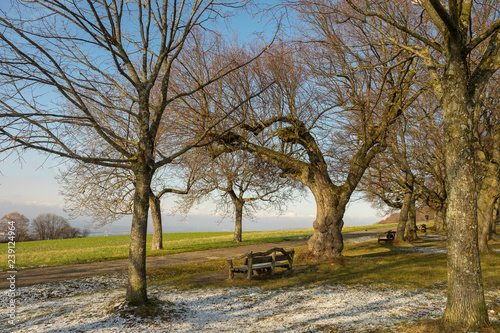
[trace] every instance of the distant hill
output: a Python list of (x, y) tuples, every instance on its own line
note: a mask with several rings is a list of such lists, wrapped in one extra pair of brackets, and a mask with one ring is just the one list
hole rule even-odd
[[(428, 206), (424, 206), (417, 209), (417, 219), (416, 217), (417, 222), (420, 222), (425, 221), (425, 215), (429, 215), (429, 220), (433, 220), (434, 218), (434, 213)], [(388, 217), (376, 223), (377, 224), (385, 224), (398, 223), (399, 219), (399, 212), (395, 212), (397, 213), (394, 213)]]

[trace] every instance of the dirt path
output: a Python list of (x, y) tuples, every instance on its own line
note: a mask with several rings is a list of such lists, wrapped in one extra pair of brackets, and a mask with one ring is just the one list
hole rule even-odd
[[(69, 265), (49, 267), (31, 268), (18, 271), (16, 275), (16, 287), (20, 287), (43, 283), (56, 282), (103, 274), (122, 272), (127, 270), (128, 259), (119, 259), (99, 262)], [(291, 248), (301, 247), (307, 245), (307, 240), (295, 240), (282, 242), (248, 245), (234, 247), (181, 253), (150, 257), (147, 257), (147, 267), (152, 268), (168, 266), (185, 263), (191, 263), (237, 256), (252, 251), (264, 251), (274, 247)], [(356, 238), (365, 237), (376, 238), (378, 234), (389, 230), (390, 228), (368, 230), (342, 234), (345, 240)], [(10, 282), (6, 279), (11, 275), (6, 272), (0, 272), (0, 289), (8, 288)]]

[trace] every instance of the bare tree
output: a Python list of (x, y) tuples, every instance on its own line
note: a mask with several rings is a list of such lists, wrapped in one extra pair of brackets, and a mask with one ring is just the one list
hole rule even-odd
[(430, 98), (427, 93), (425, 98), (419, 99), (417, 105), (420, 111), (418, 118), (413, 127), (411, 139), (415, 148), (413, 153), (415, 162), (414, 166), (420, 176), (416, 179), (420, 190), (420, 194), (418, 200), (432, 209), (435, 213), (434, 226), (437, 231), (441, 231), (445, 229), (446, 225), (445, 221), (447, 202), (445, 152), (443, 138), (443, 115), (442, 110), (436, 100)]
[(393, 126), (394, 132), (387, 138), (389, 149), (384, 153), (376, 157), (372, 163), (367, 173), (361, 181), (360, 190), (364, 191), (364, 197), (375, 206), (384, 204), (394, 209), (399, 209), (399, 220), (394, 240), (396, 242), (402, 242), (405, 240), (413, 240), (416, 238), (415, 225), (415, 221), (409, 218), (410, 214), (414, 209), (417, 196), (417, 191), (416, 176), (412, 168), (410, 157), (411, 152), (408, 148), (406, 142), (406, 129), (398, 120), (398, 126)]
[[(164, 195), (169, 194), (185, 195), (189, 193), (193, 185), (199, 178), (198, 169), (202, 166), (196, 165), (192, 165), (191, 169), (189, 166), (183, 168), (184, 174), (178, 173), (177, 175), (185, 187), (184, 189), (170, 187), (166, 187), (165, 183), (161, 187), (157, 185), (158, 190), (156, 192), (153, 188), (150, 193), (150, 209), (152, 217), (153, 227), (152, 250), (158, 250), (163, 249), (163, 233), (161, 209), (161, 200)], [(186, 154), (186, 159), (190, 159), (193, 154)], [(194, 161), (190, 160), (188, 164)], [(166, 179), (162, 179), (163, 183)]]
[(395, 209), (400, 209), (399, 222), (395, 238), (396, 241), (402, 241), (405, 231), (407, 239), (411, 240), (416, 237), (416, 221), (410, 218), (415, 208), (417, 201), (432, 208), (440, 218), (435, 223), (438, 230), (442, 230), (444, 225), (443, 219), (444, 215), (439, 213), (446, 204), (446, 195), (444, 177), (444, 153), (442, 145), (442, 110), (436, 103), (432, 91), (427, 91), (422, 94), (396, 123), (387, 140), (389, 148), (372, 162), (370, 168), (362, 181), (362, 189), (367, 199), (376, 204), (385, 204)]
[(71, 226), (66, 218), (50, 213), (47, 213), (38, 215), (32, 222), (32, 229), (36, 239), (41, 240), (65, 239), (70, 238), (76, 238), (82, 235), (79, 229), (71, 227)]
[(344, 212), (352, 194), (371, 160), (386, 147), (385, 138), (391, 124), (419, 94), (419, 88), (414, 89), (415, 62), (403, 53), (398, 54), (387, 48), (378, 49), (370, 43), (368, 31), (360, 31), (355, 25), (338, 31), (330, 25), (335, 23), (336, 17), (315, 11), (307, 23), (311, 25), (308, 48), (305, 43), (295, 48), (284, 44), (275, 48), (260, 68), (275, 80), (276, 84), (268, 90), (264, 101), (256, 100), (247, 111), (245, 125), (218, 140), (223, 151), (245, 150), (280, 168), (284, 176), (294, 179), (310, 189), (316, 200), (317, 214), (313, 226), (315, 232), (307, 244), (312, 255), (324, 258), (340, 256), (343, 249), (342, 229)]
[[(471, 176), (476, 172), (474, 137), (475, 120), (474, 115), (490, 79), (500, 66), (500, 20), (497, 15), (500, 4), (496, 1), (474, 2), (470, 0), (432, 0), (375, 2), (367, 0), (346, 0), (342, 1), (318, 1), (319, 11), (334, 12), (380, 33), (385, 37), (385, 41), (417, 56), (424, 64), (434, 91), (444, 112), (443, 122), (446, 157), (447, 205), (448, 265), (448, 301), (442, 321), (448, 325), (462, 326), (470, 328), (487, 326), (489, 322), (484, 297), (478, 246), (476, 177)], [(399, 35), (406, 37), (402, 40), (394, 37)]]
[(2, 217), (0, 221), (0, 231), (6, 235), (8, 235), (9, 230), (13, 231), (14, 237), (11, 238), (15, 241), (20, 242), (30, 240), (29, 220), (23, 215), (17, 212), (12, 212)]
[[(190, 132), (189, 139), (170, 146), (168, 150), (160, 151), (156, 141), (161, 123), (165, 120), (165, 110), (178, 100), (204, 88), (245, 65), (235, 58), (235, 53), (201, 34), (193, 34), (202, 25), (209, 25), (215, 18), (246, 3), (229, 1), (122, 1), (103, 2), (87, 1), (24, 1), (18, 0), (8, 13), (2, 12), (0, 19), (0, 40), (2, 52), (0, 73), (3, 90), (0, 100), (2, 125), (0, 134), (8, 139), (9, 148), (21, 146), (36, 149), (61, 156), (107, 167), (129, 170), (133, 177), (133, 213), (129, 257), (129, 281), (127, 287), (127, 300), (132, 304), (143, 304), (147, 301), (145, 248), (151, 183), (155, 171), (202, 142), (211, 128), (196, 132), (190, 130), (189, 124), (197, 120), (193, 114), (171, 120), (181, 125), (182, 120), (186, 133)], [(203, 53), (208, 60), (223, 54), (220, 61), (207, 70), (202, 80), (196, 79), (183, 63), (196, 53)], [(214, 125), (240, 105), (230, 105), (224, 114), (211, 115)], [(99, 140), (103, 144), (89, 149), (88, 143), (92, 140)], [(184, 77), (184, 83), (172, 82), (175, 76)], [(153, 88), (160, 92), (152, 100)], [(52, 94), (51, 103), (44, 95), (48, 93)]]
[(500, 197), (500, 122), (498, 84), (498, 74), (494, 81), (485, 94), (484, 99), (481, 107), (476, 109), (477, 132), (475, 140), (480, 168), (479, 176), (480, 178), (480, 184), (478, 187), (478, 200), (477, 204), (478, 212), (479, 240), (479, 251), (484, 253), (489, 252), (488, 240), (491, 238), (494, 226), (495, 214), (495, 207)]
[(286, 208), (286, 203), (294, 198), (296, 193), (290, 180), (280, 177), (281, 171), (273, 165), (256, 158), (244, 151), (239, 151), (234, 153), (220, 155), (211, 161), (207, 158), (204, 174), (184, 200), (179, 202), (180, 210), (187, 214), (193, 205), (198, 204), (206, 200), (213, 200), (216, 204), (215, 213), (221, 213), (223, 218), (229, 215), (234, 217), (235, 226), (233, 242), (242, 242), (242, 225), (243, 215), (253, 218), (255, 212), (271, 209), (281, 212)]
[[(132, 173), (128, 170), (97, 166), (77, 161), (73, 161), (66, 170), (60, 170), (57, 178), (61, 187), (61, 193), (65, 200), (65, 210), (70, 213), (71, 219), (80, 216), (90, 216), (93, 226), (100, 227), (112, 223), (124, 216), (133, 214), (133, 204), (134, 178)], [(188, 153), (172, 163), (156, 172), (152, 181), (149, 199), (153, 228), (152, 250), (158, 250), (163, 249), (161, 206), (161, 199), (166, 193), (183, 194), (188, 193), (190, 188), (196, 180), (195, 167), (189, 168), (183, 164), (192, 161), (192, 154)], [(185, 190), (166, 186), (184, 182)]]

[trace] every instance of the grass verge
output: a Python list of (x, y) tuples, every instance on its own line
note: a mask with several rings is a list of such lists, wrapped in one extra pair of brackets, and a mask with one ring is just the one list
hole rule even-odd
[[(128, 258), (130, 236), (124, 235), (122, 236), (109, 236), (56, 240), (37, 241), (16, 243), (16, 269), (45, 266), (52, 266)], [(294, 230), (247, 232), (243, 233), (243, 243), (232, 243), (233, 232), (203, 232), (181, 233), (169, 233), (163, 234), (164, 244), (164, 250), (151, 251), (152, 235), (147, 235), (147, 256), (151, 256), (218, 248), (292, 240), (307, 238), (312, 235), (314, 229), (300, 229)], [(7, 244), (0, 244), (0, 270), (7, 270), (8, 258), (8, 251)], [(345, 227), (342, 232), (349, 232), (389, 227), (393, 225), (370, 225), (372, 226)]]
[[(337, 283), (351, 285), (366, 284), (415, 290), (425, 288), (445, 288), (447, 273), (445, 253), (423, 253), (407, 251), (402, 247), (389, 244), (379, 244), (375, 241), (353, 244), (346, 244), (344, 250), (342, 258), (325, 261), (315, 261), (306, 257), (306, 247), (297, 248), (293, 274), (279, 273), (274, 277), (257, 275), (251, 280), (247, 280), (243, 274), (237, 274), (235, 279), (231, 281), (227, 280), (228, 275), (224, 260), (215, 260), (191, 264), (185, 264), (148, 270), (149, 282), (154, 284), (158, 283), (181, 289), (208, 286), (212, 287), (249, 286), (259, 286), (265, 288), (283, 288), (299, 286), (309, 286), (326, 283)], [(492, 252), (481, 257), (484, 284), (486, 288), (500, 288), (500, 253)], [(443, 242), (439, 240), (420, 241), (414, 245), (421, 247), (432, 248), (436, 246), (441, 247)], [(500, 249), (500, 243), (492, 240), (491, 247)]]

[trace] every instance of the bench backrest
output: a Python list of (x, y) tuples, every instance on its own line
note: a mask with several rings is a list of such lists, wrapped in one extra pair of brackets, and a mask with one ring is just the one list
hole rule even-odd
[[(270, 256), (255, 256), (257, 257), (252, 256), (252, 263), (255, 264), (265, 263), (272, 262), (272, 257)], [(288, 255), (276, 255), (275, 260), (275, 262), (284, 261), (290, 260)], [(248, 263), (248, 258), (246, 258), (245, 261), (244, 265), (247, 265)]]
[(274, 249), (264, 253), (260, 252), (261, 253), (252, 253), (248, 254), (246, 259), (245, 260), (244, 265), (248, 265), (248, 258), (251, 257), (252, 259), (252, 264), (254, 264), (267, 263), (272, 262), (272, 256), (268, 256), (269, 252), (273, 252), (276, 251), (275, 258), (275, 262), (283, 261), (287, 261), (288, 260), (293, 259), (294, 254), (294, 250), (288, 251), (283, 251), (287, 254), (282, 254), (281, 249)]
[[(272, 262), (272, 258), (271, 256), (267, 256), (255, 257), (252, 256), (252, 263), (255, 264), (265, 263)], [(249, 264), (248, 263), (248, 258), (246, 258), (244, 264), (245, 265)]]

